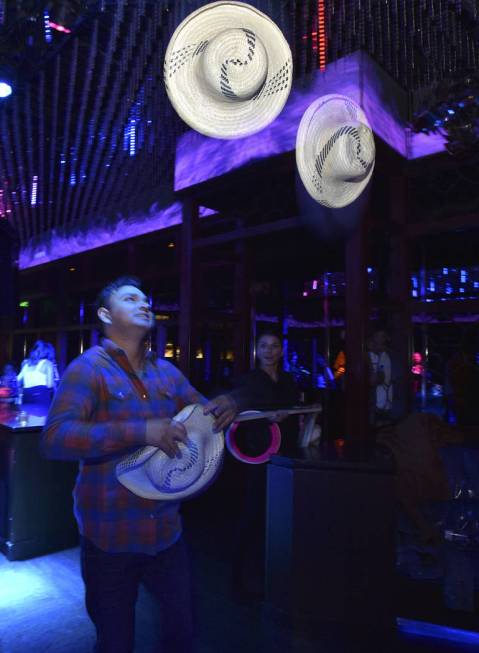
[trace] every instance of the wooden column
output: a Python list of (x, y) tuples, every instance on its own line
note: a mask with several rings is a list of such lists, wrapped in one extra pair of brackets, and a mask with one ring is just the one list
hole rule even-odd
[(163, 358), (165, 353), (166, 348), (167, 336), (167, 330), (165, 325), (160, 322), (157, 322), (156, 329), (156, 341), (155, 345), (156, 349), (156, 356)]
[(407, 234), (408, 189), (407, 177), (398, 175), (390, 178), (390, 214), (392, 230), (391, 241), (391, 252), (389, 276), (389, 289), (391, 302), (390, 323), (391, 352), (393, 384), (393, 412), (395, 417), (404, 417), (409, 411), (411, 407), (411, 374), (410, 370), (411, 362), (411, 342), (412, 334), (410, 310), (410, 283), (409, 252)]
[(251, 265), (249, 249), (244, 240), (239, 240), (235, 246), (236, 261), (235, 265), (234, 298), (234, 311), (236, 320), (234, 327), (234, 348), (235, 356), (233, 373), (236, 375), (242, 374), (248, 370), (250, 366), (250, 351), (252, 347), (252, 332), (251, 319), (252, 315), (250, 286), (251, 280)]
[(60, 374), (62, 374), (70, 361), (67, 360), (67, 335), (65, 327), (67, 321), (66, 316), (66, 299), (67, 297), (65, 273), (62, 267), (57, 279), (58, 284), (57, 289), (57, 326), (56, 349), (57, 366)]
[(128, 274), (136, 275), (137, 266), (136, 265), (137, 260), (136, 253), (136, 248), (135, 243), (129, 242), (127, 245), (127, 264)]
[(197, 203), (191, 198), (183, 199), (182, 214), (181, 242), (180, 257), (180, 298), (179, 321), (179, 345), (180, 349), (179, 366), (184, 375), (189, 376), (191, 369), (193, 320), (194, 306), (194, 299), (193, 284), (195, 268), (193, 254), (193, 239), (198, 226), (199, 213)]
[(13, 341), (12, 332), (14, 327), (15, 317), (15, 313), (18, 303), (18, 268), (16, 262), (18, 255), (18, 246), (16, 235), (8, 222), (2, 219), (0, 226), (0, 331), (2, 335), (0, 339), (0, 371), (6, 361), (11, 359), (13, 351)]
[(368, 261), (367, 253), (368, 235), (368, 224), (367, 215), (362, 217), (361, 221), (354, 233), (350, 236), (346, 244), (346, 375), (345, 384), (346, 428), (345, 435), (348, 439), (361, 440), (367, 439), (369, 434), (369, 401), (370, 394), (366, 347), (366, 343), (369, 315), (369, 298), (367, 269)]

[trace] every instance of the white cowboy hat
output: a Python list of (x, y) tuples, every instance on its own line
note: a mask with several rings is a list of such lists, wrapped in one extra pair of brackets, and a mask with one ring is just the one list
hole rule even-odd
[(208, 136), (226, 139), (240, 138), (261, 130), (276, 118), (281, 111), (288, 97), (292, 83), (292, 58), (289, 46), (278, 26), (267, 16), (254, 7), (241, 2), (215, 2), (204, 6), (189, 15), (176, 29), (167, 48), (164, 65), (164, 77), (166, 89), (171, 102), (179, 115), (190, 127)]
[(308, 108), (302, 118), (298, 130), (296, 144), (296, 159), (298, 171), (308, 193), (319, 203), (330, 208), (342, 208), (354, 202), (366, 187), (373, 172), (375, 157), (375, 147), (373, 134), (366, 117), (359, 105), (349, 98), (341, 95), (326, 95), (315, 100)]
[(203, 406), (195, 403), (186, 407), (175, 416), (174, 420), (182, 423), (186, 429), (188, 440), (186, 444), (178, 442), (181, 456), (170, 458), (161, 450), (153, 446), (145, 446), (122, 459), (116, 466), (116, 474), (118, 481), (135, 494), (144, 498), (158, 500), (178, 500), (192, 497), (208, 487), (214, 480), (221, 467), (224, 449), (223, 432), (213, 433), (214, 418), (210, 415), (203, 415)]

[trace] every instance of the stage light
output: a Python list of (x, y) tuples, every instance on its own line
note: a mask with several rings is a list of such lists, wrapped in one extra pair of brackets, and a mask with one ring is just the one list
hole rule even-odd
[(72, 29), (79, 21), (83, 12), (82, 2), (75, 0), (62, 0), (62, 2), (54, 1), (49, 2), (47, 8), (49, 16), (49, 27), (57, 31), (65, 33), (71, 33)]
[(12, 93), (12, 86), (8, 83), (4, 81), (0, 81), (0, 98), (5, 98), (11, 95)]
[(479, 634), (475, 632), (424, 622), (401, 618), (396, 619), (399, 631), (409, 634), (424, 637), (448, 641), (475, 646), (479, 645)]

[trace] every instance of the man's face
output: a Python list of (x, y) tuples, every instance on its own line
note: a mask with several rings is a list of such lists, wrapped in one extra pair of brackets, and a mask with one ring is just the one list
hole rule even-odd
[(283, 353), (281, 342), (275, 336), (265, 335), (260, 338), (258, 342), (256, 355), (262, 366), (270, 366), (277, 365), (279, 362)]
[(109, 307), (105, 315), (109, 318), (112, 329), (123, 331), (131, 329), (133, 327), (147, 332), (152, 328), (154, 317), (150, 307), (149, 301), (145, 294), (139, 289), (134, 286), (129, 285), (125, 285), (114, 291), (110, 297)]

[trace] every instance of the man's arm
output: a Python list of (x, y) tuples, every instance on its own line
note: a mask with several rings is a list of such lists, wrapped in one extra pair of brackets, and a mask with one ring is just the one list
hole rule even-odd
[(83, 357), (75, 359), (65, 372), (50, 409), (41, 438), (41, 449), (48, 458), (71, 460), (99, 457), (135, 445), (140, 446), (146, 444), (146, 420), (142, 419), (96, 421), (95, 414), (99, 392), (99, 381), (93, 365)]
[(177, 398), (179, 399), (183, 406), (193, 403), (199, 403), (204, 405), (204, 414), (212, 414), (215, 418), (214, 431), (218, 432), (228, 427), (234, 419), (238, 412), (238, 403), (232, 394), (226, 394), (220, 395), (209, 401), (193, 387), (183, 374), (174, 366), (168, 363), (168, 372), (173, 377), (176, 389)]

